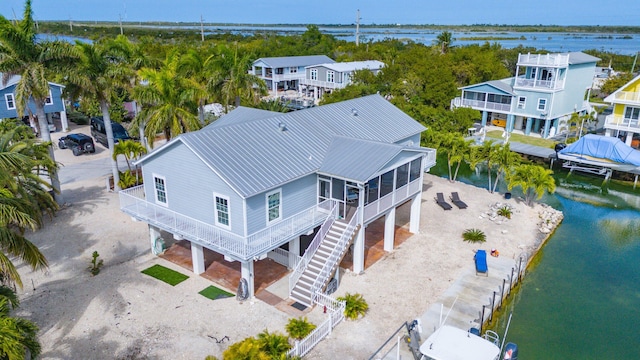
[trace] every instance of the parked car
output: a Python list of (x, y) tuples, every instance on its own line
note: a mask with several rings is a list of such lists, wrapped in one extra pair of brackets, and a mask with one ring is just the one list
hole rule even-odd
[(95, 153), (95, 146), (93, 140), (90, 136), (84, 134), (78, 133), (70, 134), (59, 139), (58, 143), (59, 149), (71, 149), (74, 155), (78, 156), (83, 153)]
[[(102, 117), (91, 117), (91, 134), (95, 139), (99, 143), (108, 148), (108, 143), (104, 121)], [(126, 129), (122, 125), (118, 123), (112, 122), (111, 125), (113, 132), (114, 140), (114, 144), (117, 144), (119, 141), (123, 141), (131, 139)]]

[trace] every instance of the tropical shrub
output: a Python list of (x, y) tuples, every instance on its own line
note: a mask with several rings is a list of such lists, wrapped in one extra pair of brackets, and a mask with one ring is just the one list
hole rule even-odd
[(278, 332), (271, 333), (270, 334), (266, 328), (263, 332), (259, 333), (257, 337), (259, 345), (262, 351), (266, 353), (271, 359), (280, 359), (284, 355), (285, 357), (287, 353), (291, 348), (288, 337)]
[(270, 360), (270, 357), (262, 349), (258, 340), (252, 337), (250, 337), (238, 342), (233, 344), (223, 352), (223, 360)]
[(38, 327), (31, 321), (24, 319), (10, 316), (11, 309), (15, 309), (19, 306), (19, 302), (18, 298), (13, 290), (6, 286), (0, 286), (0, 337), (3, 341), (0, 341), (0, 359), (14, 359), (37, 358), (41, 351), (41, 347), (37, 339), (37, 335)]
[(497, 214), (501, 216), (508, 218), (506, 219), (511, 219), (512, 211), (510, 207), (506, 205), (498, 209)]
[(346, 305), (345, 307), (344, 314), (347, 319), (354, 320), (358, 319), (360, 317), (365, 315), (368, 310), (368, 304), (361, 294), (354, 294), (346, 293), (345, 296), (337, 298), (338, 301), (345, 301)]
[(286, 330), (288, 334), (291, 338), (300, 340), (304, 338), (312, 332), (316, 328), (315, 324), (309, 322), (306, 317), (301, 317), (297, 319), (291, 318), (286, 326)]
[(463, 237), (463, 241), (471, 243), (482, 243), (486, 241), (486, 236), (484, 232), (478, 229), (473, 228), (475, 229), (467, 229), (463, 232), (462, 237)]

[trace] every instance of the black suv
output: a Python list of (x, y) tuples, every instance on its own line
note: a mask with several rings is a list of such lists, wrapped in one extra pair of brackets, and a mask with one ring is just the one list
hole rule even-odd
[(95, 146), (93, 140), (90, 136), (79, 133), (74, 134), (70, 134), (59, 139), (58, 144), (59, 148), (62, 149), (70, 148), (75, 156), (78, 156), (83, 153), (95, 153)]
[[(95, 139), (99, 143), (108, 148), (108, 142), (107, 138), (106, 129), (104, 123), (103, 117), (91, 117), (91, 134)], [(120, 124), (115, 122), (111, 122), (111, 126), (113, 131), (114, 141), (114, 145), (121, 141), (129, 140), (131, 138), (125, 128)]]

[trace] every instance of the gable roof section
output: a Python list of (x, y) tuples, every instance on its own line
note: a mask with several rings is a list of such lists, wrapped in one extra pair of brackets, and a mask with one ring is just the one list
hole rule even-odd
[[(393, 143), (423, 132), (426, 128), (404, 113), (379, 95), (372, 95), (365, 97), (278, 115), (273, 117), (245, 121), (230, 125), (180, 135), (172, 141), (181, 141), (218, 174), (241, 196), (246, 198), (315, 172), (321, 167), (334, 137), (341, 136), (384, 143)], [(161, 152), (155, 151), (138, 161), (142, 163)]]
[(605, 102), (614, 103), (618, 102), (616, 101), (618, 93), (625, 91), (629, 91), (627, 89), (633, 85), (635, 85), (633, 87), (639, 86), (640, 88), (640, 75), (638, 75), (627, 83), (612, 93), (604, 99)]
[(394, 144), (384, 143), (368, 140), (355, 139), (339, 136), (333, 138), (323, 162), (318, 171), (320, 173), (327, 175), (341, 177), (356, 182), (365, 182), (383, 169), (386, 164), (403, 151), (413, 151), (424, 152), (423, 148), (410, 147)]
[(515, 96), (516, 95), (513, 88), (510, 84), (514, 81), (512, 77), (498, 80), (493, 80), (481, 83), (466, 86), (458, 89), (465, 90), (471, 90), (498, 94)]
[(208, 130), (219, 127), (223, 126), (232, 125), (254, 120), (268, 118), (273, 117), (281, 113), (278, 112), (274, 112), (266, 110), (244, 107), (241, 106), (232, 111), (227, 114), (223, 115), (212, 123), (203, 128), (203, 130)]
[(570, 52), (568, 53), (569, 57), (569, 64), (572, 65), (587, 63), (595, 63), (601, 59), (582, 52)]
[[(6, 84), (2, 84), (2, 82), (0, 82), (0, 90), (3, 90), (12, 86), (16, 85), (21, 79), (21, 75), (13, 75), (7, 80)], [(48, 82), (49, 85), (52, 86), (63, 88), (66, 86), (59, 84), (51, 82)], [(3, 74), (1, 72), (0, 74), (0, 78), (1, 78)]]
[(384, 63), (376, 60), (370, 60), (366, 61), (342, 62), (329, 63), (306, 66), (309, 67), (321, 66), (339, 72), (347, 72), (366, 69), (371, 70), (378, 70), (384, 67), (385, 65)]
[(312, 55), (308, 56), (300, 56), (278, 57), (270, 57), (260, 58), (253, 62), (253, 64), (261, 61), (267, 65), (272, 68), (289, 67), (303, 67), (316, 64), (330, 63), (334, 63), (335, 61), (327, 56), (323, 55)]

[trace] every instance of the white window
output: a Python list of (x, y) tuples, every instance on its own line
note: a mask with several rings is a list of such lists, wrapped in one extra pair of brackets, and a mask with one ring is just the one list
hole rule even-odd
[(526, 104), (526, 97), (522, 96), (521, 96), (519, 97), (518, 98), (518, 106), (517, 104), (518, 109), (524, 109)]
[(311, 80), (317, 80), (318, 70), (316, 69), (311, 69), (310, 72), (310, 76)]
[(225, 196), (217, 194), (214, 194), (215, 206), (215, 219), (216, 225), (218, 225), (226, 228), (230, 228), (230, 217), (229, 202), (229, 198)]
[(15, 102), (14, 95), (12, 94), (5, 94), (5, 98), (7, 107), (8, 110), (15, 109)]
[(153, 175), (154, 182), (155, 196), (156, 203), (161, 205), (168, 206), (166, 187), (166, 180), (163, 176)]
[(627, 106), (625, 110), (625, 114), (624, 118), (628, 120), (636, 120), (640, 119), (640, 108), (628, 107)]
[(326, 80), (328, 82), (335, 82), (335, 72), (333, 71), (327, 71), (327, 75)]
[(52, 105), (53, 103), (51, 91), (50, 89), (49, 92), (48, 96), (45, 100), (45, 105)]
[(282, 218), (281, 203), (281, 190), (280, 189), (267, 193), (266, 197), (267, 207), (267, 223), (273, 222), (278, 220)]
[(538, 99), (538, 104), (537, 109), (540, 111), (545, 111), (546, 109), (547, 100), (543, 98), (539, 98), (541, 99)]
[(296, 67), (291, 67), (289, 70), (289, 72), (293, 74), (293, 73), (297, 73), (298, 72), (298, 68)]

